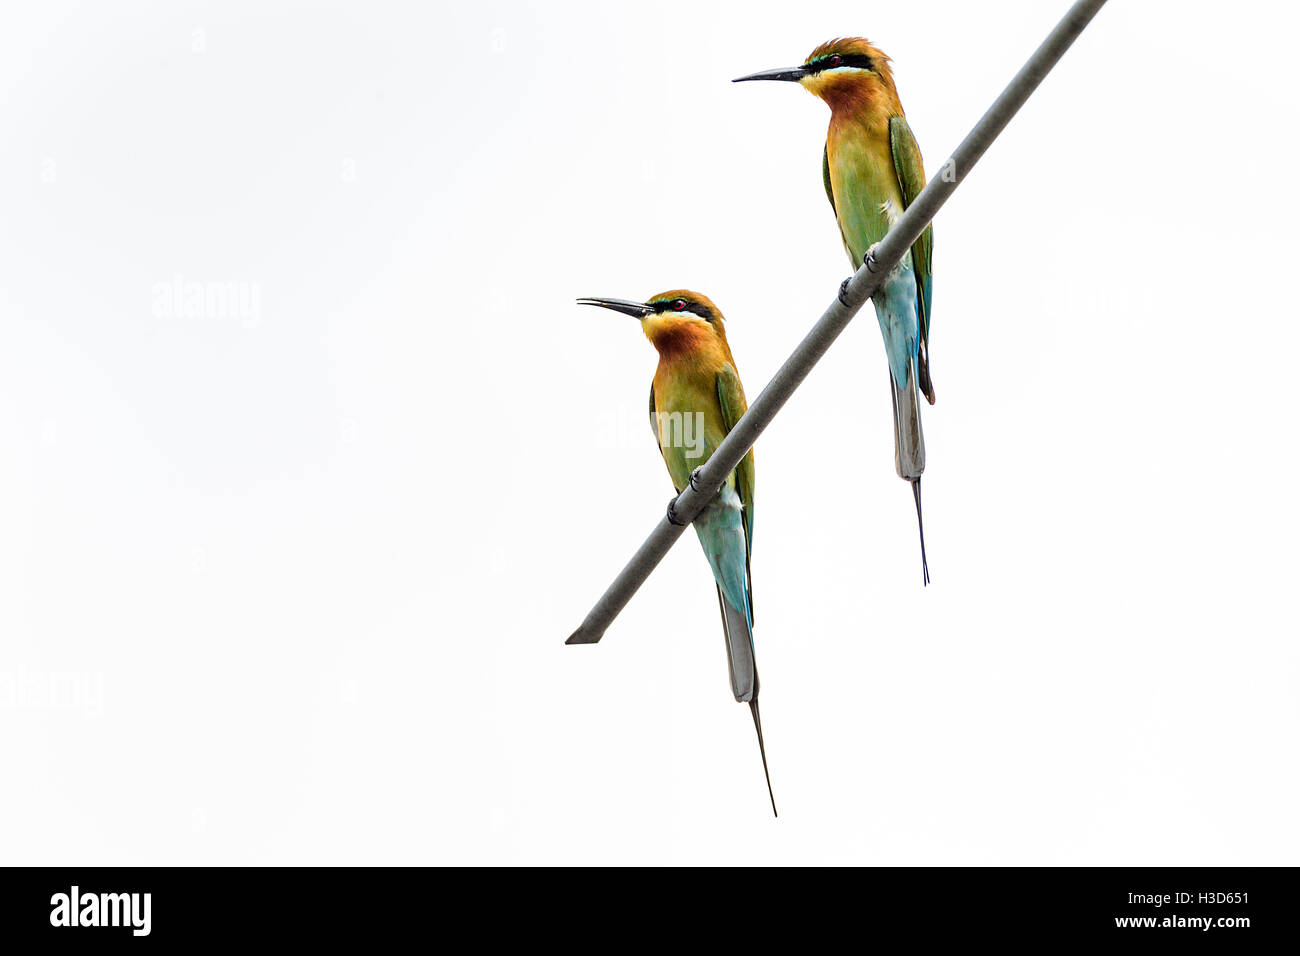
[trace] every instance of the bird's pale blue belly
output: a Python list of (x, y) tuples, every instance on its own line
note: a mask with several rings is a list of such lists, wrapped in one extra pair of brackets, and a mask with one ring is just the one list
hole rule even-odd
[[(837, 217), (845, 247), (855, 268), (860, 265), (870, 247), (882, 239), (902, 211), (902, 198), (891, 166), (884, 168), (881, 158), (854, 149), (838, 149), (831, 153), (831, 175)], [(907, 383), (911, 361), (917, 354), (919, 341), (915, 277), (910, 250), (872, 298), (885, 346), (891, 374), (901, 387)]]
[(912, 361), (918, 354), (919, 328), (917, 313), (915, 276), (909, 252), (899, 266), (892, 270), (881, 287), (872, 298), (885, 346), (891, 373), (896, 383), (901, 387), (907, 384)]

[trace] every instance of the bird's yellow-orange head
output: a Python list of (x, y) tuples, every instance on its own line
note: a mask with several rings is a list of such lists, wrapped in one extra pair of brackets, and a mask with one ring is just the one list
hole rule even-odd
[(897, 104), (898, 98), (888, 56), (864, 38), (851, 37), (831, 40), (819, 45), (808, 57), (803, 65), (806, 75), (800, 80), (800, 84), (835, 108), (842, 101), (847, 105), (856, 100), (876, 101), (885, 104)]
[(825, 101), (835, 110), (843, 108), (883, 107), (888, 112), (902, 112), (892, 74), (889, 57), (861, 36), (832, 39), (819, 45), (799, 67), (766, 71), (739, 78), (735, 82), (754, 80), (780, 80), (797, 82)]
[(729, 356), (723, 317), (716, 305), (704, 294), (678, 288), (658, 294), (643, 302), (604, 298), (586, 298), (578, 300), (579, 304), (596, 305), (639, 318), (645, 335), (664, 357), (713, 352), (719, 348)]
[(725, 342), (724, 319), (717, 307), (704, 295), (688, 290), (668, 290), (653, 297), (646, 302), (656, 310), (642, 319), (642, 327), (645, 334), (661, 353), (691, 351), (710, 347), (719, 339)]

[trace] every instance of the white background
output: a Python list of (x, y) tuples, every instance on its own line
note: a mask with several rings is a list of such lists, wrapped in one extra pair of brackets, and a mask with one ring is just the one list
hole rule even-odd
[[(850, 272), (820, 183), (826, 107), (792, 84), (731, 85), (733, 76), (797, 62), (829, 36), (865, 33), (893, 57), (903, 103), (933, 173), (1065, 9), (1065, 1), (717, 3), (7, 4), (0, 25), (0, 822), (4, 863), (460, 862), (491, 863), (1296, 864), (1300, 655), (1296, 646), (1296, 160), (1294, 16), (1271, 4), (1110, 3), (942, 212), (936, 224), (933, 369), (939, 404), (925, 410), (930, 588), (922, 589), (911, 494), (894, 475), (885, 364), (870, 310), (844, 336), (760, 442), (754, 572), (765, 729), (781, 819), (771, 819), (748, 711), (731, 700), (713, 586), (693, 536), (683, 540), (596, 647), (562, 643), (660, 516), (671, 490), (643, 416), (655, 355), (631, 319), (573, 305), (580, 294), (639, 298), (684, 285), (716, 299), (752, 399)], [(179, 275), (185, 283), (242, 283), (259, 296), (256, 316), (165, 314), (155, 293)]]

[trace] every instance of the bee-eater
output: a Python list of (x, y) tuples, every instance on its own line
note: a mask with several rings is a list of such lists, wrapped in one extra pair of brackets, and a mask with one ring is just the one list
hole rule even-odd
[[(768, 80), (797, 82), (829, 104), (831, 115), (822, 167), (824, 186), (838, 223), (842, 241), (856, 269), (923, 188), (926, 181), (920, 151), (903, 112), (887, 56), (863, 38), (840, 38), (821, 44), (800, 67), (763, 71), (733, 81)], [(916, 506), (925, 584), (929, 581), (924, 542), (920, 487), (926, 459), (917, 390), (932, 404), (935, 400), (928, 364), (928, 338), (932, 301), (932, 230), (929, 226), (872, 297), (886, 349), (891, 382), (897, 473), (912, 484)]]
[[(708, 459), (748, 407), (727, 339), (722, 313), (706, 296), (686, 290), (671, 290), (643, 302), (606, 298), (582, 298), (577, 303), (607, 308), (636, 318), (660, 356), (649, 396), (649, 419), (674, 486), (679, 493), (692, 483), (694, 471)], [(774, 816), (776, 808), (768, 772), (758, 704), (759, 686), (752, 635), (753, 615), (750, 562), (753, 529), (755, 468), (752, 448), (693, 522), (715, 580), (727, 650), (731, 684), (736, 701), (750, 704)]]

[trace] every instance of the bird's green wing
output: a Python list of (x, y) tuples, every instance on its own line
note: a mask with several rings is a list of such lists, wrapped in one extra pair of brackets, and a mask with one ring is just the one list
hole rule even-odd
[(833, 212), (837, 215), (831, 180), (828, 153), (828, 148), (824, 147), (823, 156), (823, 167), (822, 167), (824, 187)]
[[(926, 181), (920, 150), (904, 116), (894, 116), (889, 121), (890, 143), (894, 166), (906, 210), (924, 188)], [(912, 249), (918, 296), (918, 317), (920, 326), (922, 367), (918, 370), (921, 386), (930, 402), (934, 401), (928, 370), (928, 333), (930, 325), (932, 300), (932, 263), (933, 230), (928, 225)]]
[[(728, 434), (747, 409), (747, 404), (739, 378), (734, 368), (728, 363), (716, 375), (717, 392), (726, 429)], [(746, 536), (747, 555), (752, 544), (754, 505), (754, 482), (755, 474), (753, 450), (749, 450), (735, 470), (736, 489), (744, 510), (744, 524)]]
[(655, 438), (656, 444), (659, 445), (659, 431), (655, 398), (654, 385), (652, 381), (650, 388), (649, 397), (649, 419)]
[[(844, 231), (844, 225), (840, 222), (834, 196), (829, 164), (828, 149), (824, 147), (823, 156), (823, 184), (834, 215), (844, 248), (851, 261), (856, 259)], [(855, 266), (862, 263), (855, 262)]]

